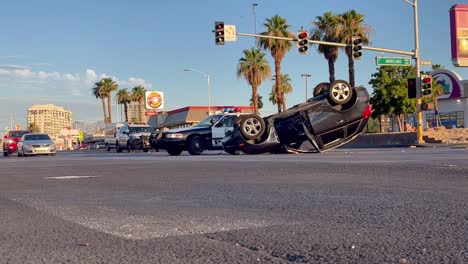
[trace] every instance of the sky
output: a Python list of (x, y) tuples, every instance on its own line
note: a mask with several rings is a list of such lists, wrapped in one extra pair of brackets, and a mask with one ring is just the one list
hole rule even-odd
[[(53, 0), (18, 0), (3, 1), (0, 13), (0, 131), (12, 124), (26, 125), (27, 109), (36, 104), (52, 104), (71, 110), (73, 114), (73, 121), (94, 122), (101, 120), (103, 116), (101, 102), (93, 96), (91, 90), (95, 82), (104, 77), (112, 77), (123, 88), (131, 89), (140, 84), (148, 90), (163, 91), (165, 111), (192, 105), (207, 106), (209, 89), (211, 105), (248, 105), (251, 94), (251, 88), (246, 81), (236, 75), (237, 65), (244, 49), (255, 47), (255, 37), (237, 36), (237, 41), (215, 46), (213, 29), (215, 21), (223, 21), (227, 25), (235, 25), (238, 33), (260, 33), (265, 31), (264, 19), (279, 15), (287, 20), (292, 32), (302, 29), (311, 30), (313, 20), (328, 11), (338, 14), (353, 9), (364, 15), (365, 23), (375, 29), (370, 36), (372, 47), (410, 51), (414, 50), (414, 39), (413, 6), (404, 0), (254, 0), (219, 1), (209, 0), (174, 0), (170, 1), (150, 0), (77, 0), (73, 1)], [(451, 64), (449, 9), (463, 0), (418, 0), (421, 59), (432, 61), (458, 73), (463, 79), (468, 79), (468, 68), (457, 68)], [(282, 62), (282, 73), (290, 75), (293, 92), (287, 96), (287, 107), (305, 101), (306, 91), (306, 80), (300, 74), (310, 74), (307, 84), (309, 98), (315, 85), (328, 80), (328, 63), (316, 50), (316, 46), (311, 46), (307, 55), (299, 54), (294, 45)], [(363, 85), (372, 91), (368, 84), (372, 74), (377, 71), (375, 56), (401, 57), (402, 55), (363, 50), (362, 60), (355, 62), (355, 77), (357, 85)], [(277, 109), (267, 100), (274, 82), (267, 80), (259, 88), (259, 93), (263, 98), (264, 107), (260, 113), (266, 115), (274, 113)], [(347, 56), (341, 51), (335, 65), (336, 79), (348, 79)], [(113, 121), (119, 121), (118, 106), (113, 104)], [(268, 50), (267, 57), (273, 71), (275, 66)], [(210, 78), (211, 86), (208, 90), (207, 74)], [(423, 66), (422, 70), (430, 70), (430, 66)]]

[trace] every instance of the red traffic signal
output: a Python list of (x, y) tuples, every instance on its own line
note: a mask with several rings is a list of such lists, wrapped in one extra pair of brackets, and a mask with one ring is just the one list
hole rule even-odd
[(299, 53), (303, 54), (307, 54), (308, 48), (308, 35), (306, 31), (299, 31), (297, 34), (297, 45)]
[(406, 81), (408, 81), (408, 98), (416, 98), (417, 96), (416, 82), (416, 78), (410, 78)]

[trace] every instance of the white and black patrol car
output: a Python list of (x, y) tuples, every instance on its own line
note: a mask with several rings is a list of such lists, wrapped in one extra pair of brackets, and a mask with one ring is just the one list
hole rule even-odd
[(238, 117), (247, 113), (242, 113), (233, 111), (231, 112), (226, 112), (219, 114), (210, 115), (198, 123), (197, 125), (190, 127), (174, 129), (162, 132), (159, 141), (159, 146), (167, 151), (170, 155), (175, 156), (180, 155), (182, 151), (187, 150), (192, 155), (200, 155), (205, 150), (223, 150), (222, 141), (227, 131), (232, 131)]

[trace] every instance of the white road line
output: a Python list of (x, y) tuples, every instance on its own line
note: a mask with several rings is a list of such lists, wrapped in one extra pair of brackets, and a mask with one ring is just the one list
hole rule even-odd
[(72, 179), (89, 178), (94, 178), (103, 177), (100, 175), (84, 175), (80, 176), (62, 176), (48, 177), (43, 178), (45, 179)]

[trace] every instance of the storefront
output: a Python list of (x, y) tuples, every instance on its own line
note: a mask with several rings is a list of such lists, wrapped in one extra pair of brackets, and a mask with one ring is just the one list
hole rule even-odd
[[(441, 69), (431, 72), (431, 74), (438, 84), (442, 86), (443, 94), (438, 97), (438, 103), (440, 124), (448, 128), (468, 128), (468, 80), (464, 80), (456, 73), (452, 71), (444, 69)], [(423, 128), (430, 128), (435, 126), (435, 114), (433, 110), (423, 112)]]

